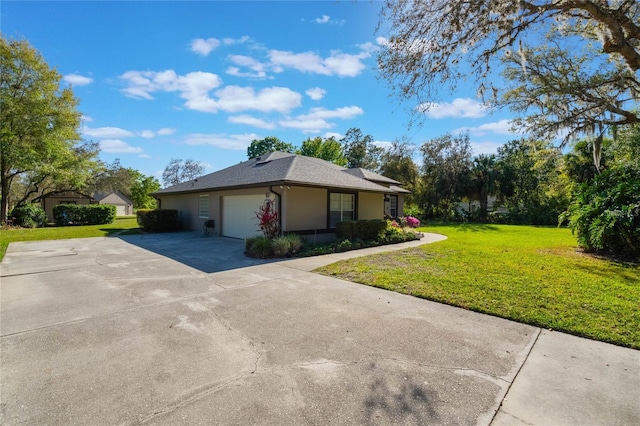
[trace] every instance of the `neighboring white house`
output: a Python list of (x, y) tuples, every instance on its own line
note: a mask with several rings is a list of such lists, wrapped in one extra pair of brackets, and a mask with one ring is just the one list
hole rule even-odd
[[(459, 202), (457, 208), (459, 212), (465, 212), (472, 213), (480, 209), (480, 200), (470, 200), (468, 201), (463, 201)], [(497, 204), (497, 197), (491, 194), (488, 198), (487, 211), (490, 212), (494, 211), (502, 213), (507, 213), (508, 209)]]
[(134, 214), (133, 209), (133, 201), (119, 191), (115, 191), (107, 194), (95, 194), (93, 198), (100, 204), (112, 205), (116, 206), (116, 216), (128, 216)]

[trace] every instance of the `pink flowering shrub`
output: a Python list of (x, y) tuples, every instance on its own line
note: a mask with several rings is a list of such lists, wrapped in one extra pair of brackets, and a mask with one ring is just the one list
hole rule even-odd
[(406, 219), (407, 225), (412, 228), (416, 228), (420, 226), (420, 220), (416, 218), (411, 216), (407, 216)]
[(279, 231), (278, 213), (275, 209), (274, 200), (266, 199), (262, 205), (256, 213), (256, 216), (259, 222), (260, 229), (263, 231), (265, 237), (269, 239), (273, 239), (278, 235)]

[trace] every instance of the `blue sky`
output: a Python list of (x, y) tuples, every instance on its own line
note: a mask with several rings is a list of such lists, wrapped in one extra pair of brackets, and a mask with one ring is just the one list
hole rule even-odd
[(81, 132), (86, 139), (100, 142), (102, 160), (109, 163), (118, 157), (122, 165), (158, 177), (172, 158), (201, 160), (209, 173), (246, 160), (246, 149), (252, 140), (272, 135), (297, 146), (310, 137), (342, 137), (349, 128), (357, 127), (383, 145), (407, 136), (416, 146), (433, 137), (468, 129), (476, 154), (494, 152), (497, 146), (517, 136), (509, 133), (509, 111), (489, 111), (473, 98), (475, 93), (462, 88), (434, 105), (422, 125), (409, 127), (411, 105), (394, 100), (385, 81), (379, 79), (376, 70), (376, 50), (386, 35), (376, 29), (381, 2), (323, 1), (271, 2), (156, 1), (108, 2), (30, 2), (5, 0), (0, 3), (0, 27), (5, 37), (27, 39), (64, 78), (63, 84), (71, 84), (85, 118)]

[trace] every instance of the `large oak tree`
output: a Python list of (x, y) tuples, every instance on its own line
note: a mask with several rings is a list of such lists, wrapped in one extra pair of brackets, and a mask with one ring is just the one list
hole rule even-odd
[(77, 109), (78, 101), (70, 88), (60, 88), (61, 75), (47, 64), (43, 58), (27, 41), (7, 39), (0, 35), (0, 184), (1, 190), (0, 221), (6, 221), (12, 184), (18, 182), (26, 188), (26, 194), (16, 203), (25, 202), (34, 193), (41, 194), (43, 184), (52, 190), (75, 189), (88, 177), (88, 171), (98, 151), (96, 144), (83, 144), (78, 131), (81, 121), (81, 114)]
[(473, 82), (481, 98), (490, 103), (509, 106), (523, 117), (518, 124), (537, 137), (564, 138), (565, 142), (582, 134), (593, 135), (597, 141), (607, 129), (640, 122), (637, 108), (640, 91), (640, 4), (637, 0), (399, 0), (388, 0), (381, 16), (381, 28), (390, 30), (390, 35), (378, 58), (382, 75), (401, 98), (418, 102), (417, 112), (425, 112), (438, 101), (444, 89), (454, 90), (458, 84)]

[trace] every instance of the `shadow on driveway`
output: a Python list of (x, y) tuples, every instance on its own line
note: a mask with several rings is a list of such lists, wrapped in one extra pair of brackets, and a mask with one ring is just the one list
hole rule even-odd
[(118, 237), (125, 242), (161, 255), (196, 269), (204, 273), (212, 273), (271, 263), (282, 259), (255, 259), (247, 257), (244, 253), (244, 240), (213, 236), (205, 236), (198, 232), (177, 232), (175, 233), (141, 234), (135, 235), (122, 235)]

